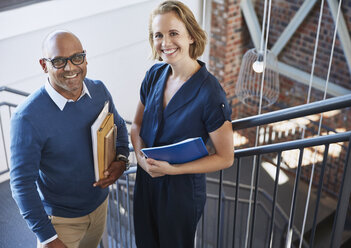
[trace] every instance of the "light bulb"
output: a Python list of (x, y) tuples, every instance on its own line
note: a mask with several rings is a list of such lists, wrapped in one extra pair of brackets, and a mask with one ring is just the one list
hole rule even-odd
[(264, 64), (263, 61), (260, 61), (258, 60), (254, 62), (252, 66), (253, 70), (257, 73), (262, 73), (263, 71)]

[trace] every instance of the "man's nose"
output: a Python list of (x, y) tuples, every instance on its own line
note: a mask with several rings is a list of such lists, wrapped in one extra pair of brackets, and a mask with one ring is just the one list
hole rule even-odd
[(73, 63), (69, 60), (67, 60), (67, 62), (65, 66), (64, 65), (64, 70), (70, 71), (70, 69), (71, 71), (74, 66)]

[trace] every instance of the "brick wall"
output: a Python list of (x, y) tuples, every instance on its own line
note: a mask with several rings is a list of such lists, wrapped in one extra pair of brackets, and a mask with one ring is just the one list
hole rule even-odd
[[(253, 46), (243, 15), (240, 9), (240, 0), (212, 0), (212, 19), (210, 39), (210, 58), (209, 69), (220, 81), (227, 94), (228, 99), (233, 109), (233, 119), (241, 118), (258, 114), (258, 109), (245, 106), (235, 97), (235, 88), (240, 70), (241, 60), (245, 52)], [(278, 56), (278, 60), (310, 74), (312, 62), (321, 1), (317, 1), (314, 7), (285, 47)], [(314, 75), (326, 79), (330, 53), (334, 30), (334, 23), (326, 0), (324, 3), (322, 24), (320, 32), (319, 43)], [(274, 0), (272, 6), (272, 12), (268, 48), (273, 46), (302, 4), (304, 0)], [(280, 96), (276, 103), (267, 109), (263, 109), (262, 113), (284, 108), (305, 104), (307, 99), (308, 86), (290, 78), (280, 75)], [(329, 81), (351, 90), (351, 76), (339, 38), (337, 39), (335, 47), (330, 77)], [(323, 132), (330, 130), (342, 131), (351, 129), (351, 112), (349, 108), (323, 117)], [(343, 171), (342, 169), (345, 156), (345, 148), (339, 155), (339, 159), (330, 163), (329, 174), (325, 180), (325, 187), (332, 193), (336, 191)], [(305, 125), (307, 130), (305, 137), (315, 135), (318, 129), (318, 116), (311, 116)], [(351, 1), (343, 1), (342, 10), (350, 34), (351, 32)], [(244, 130), (239, 133), (247, 138), (248, 143), (239, 145), (243, 147), (253, 145), (256, 137), (256, 129), (252, 128), (248, 130)], [(253, 1), (259, 21), (262, 22), (264, 0)], [(290, 135), (280, 137), (279, 142), (301, 138), (300, 130), (295, 131), (290, 130)], [(310, 102), (322, 100), (324, 92), (312, 88)], [(303, 178), (308, 178), (311, 166), (306, 166), (303, 170)], [(279, 130), (279, 126), (273, 127), (265, 126), (266, 130)], [(278, 142), (277, 138), (275, 141), (269, 140), (263, 143)], [(315, 177), (319, 175), (318, 168)]]

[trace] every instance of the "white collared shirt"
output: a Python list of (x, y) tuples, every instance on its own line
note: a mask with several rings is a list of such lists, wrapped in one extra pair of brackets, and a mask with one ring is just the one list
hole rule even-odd
[[(65, 98), (53, 88), (48, 79), (45, 85), (45, 88), (50, 97), (58, 107), (62, 112), (67, 102), (74, 102), (74, 100)], [(83, 80), (83, 88), (81, 94), (77, 100), (77, 102), (81, 98), (86, 94), (91, 98), (90, 92), (89, 91), (84, 82)]]

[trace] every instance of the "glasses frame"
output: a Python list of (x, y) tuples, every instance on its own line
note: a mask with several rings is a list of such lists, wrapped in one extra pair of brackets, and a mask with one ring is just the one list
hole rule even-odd
[[(83, 52), (74, 54), (69, 57), (59, 57), (52, 59), (47, 58), (43, 58), (43, 60), (50, 62), (53, 67), (57, 69), (61, 69), (65, 67), (67, 65), (68, 61), (68, 60), (74, 65), (80, 65), (84, 63), (86, 56), (86, 52), (84, 49)], [(54, 61), (57, 59), (61, 59), (66, 61), (65, 62), (62, 66), (56, 67), (53, 62)], [(72, 59), (78, 55), (83, 55), (83, 59), (81, 63), (74, 63)]]

